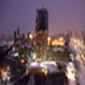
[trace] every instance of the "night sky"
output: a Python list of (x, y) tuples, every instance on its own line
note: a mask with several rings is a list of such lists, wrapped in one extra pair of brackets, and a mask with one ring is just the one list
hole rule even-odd
[(42, 4), (43, 6), (43, 7), (47, 8), (47, 9), (49, 13), (49, 32), (50, 36), (52, 34), (66, 32), (69, 30), (76, 31), (81, 31), (85, 29), (85, 0), (0, 0), (0, 34), (4, 33), (5, 34), (9, 34), (13, 33), (13, 31), (17, 29), (18, 25), (19, 26), (22, 33), (25, 32), (25, 33), (29, 31), (31, 31), (33, 34), (34, 32), (36, 12), (37, 7), (38, 8), (42, 8)]

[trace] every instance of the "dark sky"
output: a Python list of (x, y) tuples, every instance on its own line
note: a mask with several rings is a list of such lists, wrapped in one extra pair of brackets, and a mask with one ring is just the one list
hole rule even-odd
[(49, 33), (50, 35), (53, 34), (57, 33), (66, 32), (69, 30), (76, 31), (81, 31), (85, 29), (85, 0), (0, 0), (0, 35), (1, 33), (8, 34), (6, 33), (10, 34), (13, 33), (14, 30), (19, 26), (21, 30), (21, 32), (25, 32), (30, 31), (33, 33), (34, 33), (34, 28), (36, 13), (36, 8), (42, 8), (42, 4), (46, 9), (47, 7), (49, 14)]

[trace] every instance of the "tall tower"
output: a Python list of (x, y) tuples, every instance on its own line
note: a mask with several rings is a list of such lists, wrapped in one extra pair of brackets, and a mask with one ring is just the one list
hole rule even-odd
[(16, 43), (16, 39), (17, 41), (16, 36), (16, 31), (14, 31), (14, 46)]
[(36, 39), (36, 56), (37, 58), (41, 58), (42, 60), (45, 59), (46, 55), (47, 42), (48, 30), (48, 12), (46, 8), (41, 8), (43, 9), (37, 9), (36, 12), (37, 13), (35, 25), (35, 33), (36, 37), (35, 35)]

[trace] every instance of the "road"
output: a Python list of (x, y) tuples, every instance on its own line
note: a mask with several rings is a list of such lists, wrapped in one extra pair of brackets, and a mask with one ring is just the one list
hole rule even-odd
[(85, 61), (84, 56), (81, 50), (84, 49), (79, 46), (81, 46), (81, 42), (79, 45), (78, 42), (75, 43), (72, 43), (73, 48), (76, 50), (77, 55), (75, 59), (76, 59), (76, 62), (77, 68), (79, 72), (79, 80), (80, 84), (78, 85), (85, 85), (85, 65), (84, 67), (85, 62), (83, 61)]

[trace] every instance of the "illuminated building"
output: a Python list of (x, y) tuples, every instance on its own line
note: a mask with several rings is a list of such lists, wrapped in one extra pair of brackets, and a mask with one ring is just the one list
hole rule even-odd
[(37, 9), (36, 13), (37, 13), (35, 25), (35, 30), (36, 44), (36, 52), (37, 58), (45, 59), (46, 55), (45, 57), (46, 53), (47, 42), (48, 30), (48, 12), (46, 8), (41, 8), (43, 9)]
[(52, 46), (64, 46), (65, 42), (64, 37), (60, 37), (52, 39), (51, 37), (48, 37), (47, 41), (48, 39), (48, 46), (49, 46), (51, 42)]
[(16, 42), (16, 31), (14, 31), (14, 45)]

